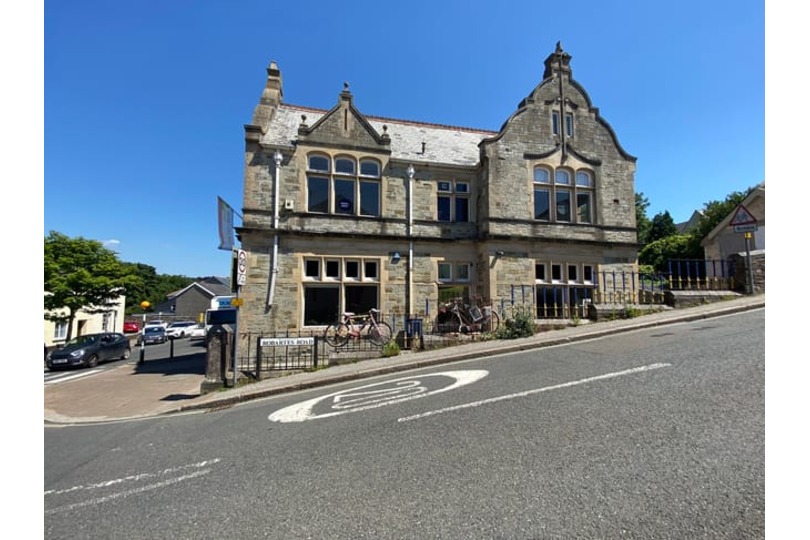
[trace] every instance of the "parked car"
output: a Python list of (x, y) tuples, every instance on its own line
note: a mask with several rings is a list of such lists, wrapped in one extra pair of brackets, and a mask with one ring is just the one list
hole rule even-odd
[(167, 329), (166, 333), (169, 339), (182, 338), (188, 336), (192, 328), (198, 324), (193, 321), (178, 321), (170, 324)]
[(123, 327), (123, 333), (138, 333), (140, 330), (140, 326), (138, 322), (132, 321), (125, 321)]
[(205, 327), (202, 323), (191, 328), (188, 335), (190, 339), (204, 339), (206, 334)]
[(94, 367), (101, 362), (113, 359), (129, 359), (131, 352), (129, 338), (121, 333), (98, 333), (79, 336), (70, 340), (61, 347), (50, 352), (47, 357), (46, 362), (49, 369), (53, 370), (79, 366)]
[(168, 338), (165, 329), (161, 326), (150, 326), (145, 326), (141, 335), (139, 338), (139, 345), (141, 342), (146, 345), (166, 342)]
[(152, 320), (147, 322), (146, 323), (144, 327), (144, 328), (148, 327), (157, 326), (162, 327), (165, 331), (168, 327), (168, 323), (162, 320)]

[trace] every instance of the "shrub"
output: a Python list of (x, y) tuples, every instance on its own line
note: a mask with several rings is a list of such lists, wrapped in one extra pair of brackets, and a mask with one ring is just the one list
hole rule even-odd
[(397, 342), (392, 340), (385, 345), (382, 350), (382, 356), (386, 358), (399, 355), (401, 350)]
[(516, 310), (512, 318), (507, 318), (494, 333), (496, 338), (501, 339), (515, 339), (523, 337), (528, 337), (534, 335), (534, 323), (531, 309)]

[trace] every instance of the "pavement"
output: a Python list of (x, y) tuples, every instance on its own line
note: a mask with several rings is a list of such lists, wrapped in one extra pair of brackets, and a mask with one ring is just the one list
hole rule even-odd
[(765, 307), (765, 294), (737, 298), (681, 309), (671, 309), (634, 318), (601, 322), (588, 322), (558, 330), (545, 331), (530, 337), (511, 340), (476, 341), (442, 349), (405, 351), (396, 357), (364, 360), (309, 372), (301, 372), (203, 394), (200, 387), (204, 380), (205, 352), (167, 359), (149, 360), (138, 366), (136, 353), (129, 363), (44, 386), (44, 418), (46, 424), (74, 425), (161, 416), (191, 411), (221, 409), (252, 400), (288, 392), (469, 359), (552, 346), (646, 328), (725, 315)]

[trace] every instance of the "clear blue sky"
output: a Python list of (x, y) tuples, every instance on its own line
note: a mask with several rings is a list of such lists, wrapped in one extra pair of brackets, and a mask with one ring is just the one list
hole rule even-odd
[(624, 150), (637, 157), (636, 190), (650, 199), (649, 216), (668, 210), (677, 223), (705, 204), (765, 180), (765, 4), (758, 0), (682, 0), (678, 2), (585, 0), (574, 4), (556, 1), (377, 1), (315, 2), (148, 0), (133, 2), (47, 0), (44, 5), (44, 229), (103, 241), (125, 261), (153, 265), (158, 273), (197, 276), (229, 274), (229, 253), (217, 249), (216, 198), (220, 195), (241, 213), (244, 131), (264, 85), (267, 63), (274, 58), (283, 73), (285, 102), (326, 109), (333, 107), (344, 81), (349, 81), (359, 111), (370, 115), (497, 130), (542, 78), (543, 61), (559, 40), (572, 59), (573, 74), (614, 129)]

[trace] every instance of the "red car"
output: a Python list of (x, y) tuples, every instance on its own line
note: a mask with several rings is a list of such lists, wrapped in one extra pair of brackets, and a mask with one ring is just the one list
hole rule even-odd
[(125, 321), (123, 327), (124, 334), (125, 333), (138, 333), (140, 330), (139, 324), (137, 322), (131, 321)]

